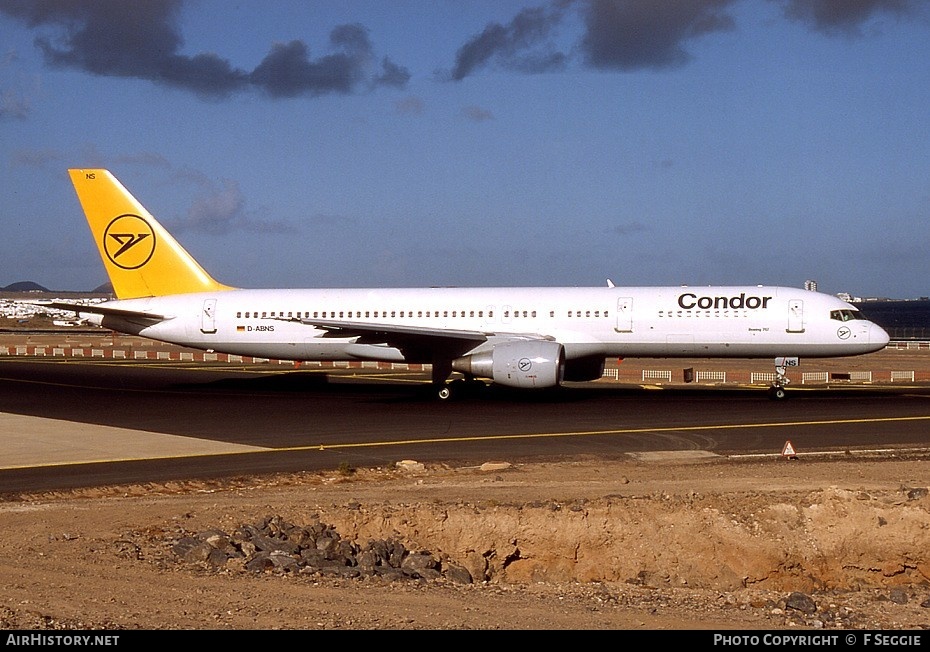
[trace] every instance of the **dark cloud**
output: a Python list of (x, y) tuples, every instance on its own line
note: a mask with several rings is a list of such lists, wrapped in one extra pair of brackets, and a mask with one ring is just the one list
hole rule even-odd
[[(274, 97), (292, 97), (305, 94), (314, 95), (329, 93), (350, 93), (365, 81), (375, 56), (366, 29), (359, 24), (338, 26), (330, 33), (330, 42), (339, 52), (319, 58), (315, 61), (310, 58), (307, 46), (301, 41), (275, 45), (270, 53), (250, 75), (250, 81)], [(405, 69), (384, 58), (381, 63), (381, 74), (372, 77), (371, 84), (404, 87), (411, 76)]]
[(43, 34), (34, 40), (49, 65), (79, 69), (98, 75), (143, 79), (194, 92), (207, 97), (221, 98), (256, 86), (274, 98), (354, 92), (363, 88), (383, 85), (403, 87), (410, 78), (407, 70), (386, 58), (382, 59), (380, 71), (375, 72), (373, 51), (366, 30), (358, 25), (337, 26), (330, 35), (331, 44), (337, 52), (312, 60), (306, 45), (300, 41), (275, 46), (256, 69), (250, 72), (233, 67), (229, 61), (213, 53), (203, 53), (190, 56), (179, 54), (183, 41), (178, 28), (178, 20), (183, 4), (181, 0), (0, 0), (0, 12), (36, 28), (58, 28), (62, 33), (55, 39)]
[[(515, 71), (533, 73), (561, 69), (569, 62), (569, 56), (548, 46), (550, 37), (570, 9), (576, 11), (583, 21), (583, 33), (574, 52), (580, 53), (582, 65), (596, 69), (624, 71), (669, 69), (683, 66), (693, 58), (686, 47), (694, 40), (709, 34), (735, 29), (735, 21), (729, 10), (742, 0), (550, 0), (548, 7), (522, 9), (509, 24), (492, 23), (458, 50), (450, 78), (460, 80), (491, 64)], [(918, 14), (927, 7), (927, 0), (769, 0), (782, 5), (786, 19), (808, 23), (817, 30), (829, 34), (837, 32), (857, 35), (861, 24), (881, 14), (902, 17)]]
[(583, 0), (553, 0), (548, 9), (540, 7), (524, 9), (507, 25), (492, 23), (458, 50), (451, 76), (452, 80), (459, 80), (492, 63), (519, 72), (536, 73), (563, 69), (569, 60), (569, 56), (553, 47), (550, 40), (555, 29), (563, 20), (566, 10), (576, 8), (584, 21), (584, 34), (578, 46), (585, 65), (599, 69), (633, 70), (638, 69), (656, 69), (679, 66), (691, 59), (684, 47), (685, 42), (706, 34), (733, 28), (734, 22), (725, 10), (737, 0)]
[(699, 0), (684, 2), (677, 0), (589, 0), (582, 8), (586, 29), (581, 46), (587, 64), (595, 68), (624, 70), (669, 68), (683, 65), (691, 59), (683, 45), (690, 40), (710, 33), (732, 29), (735, 21), (725, 11), (735, 0)]
[(773, 0), (783, 6), (785, 16), (790, 19), (808, 23), (816, 30), (827, 34), (842, 33), (850, 35), (858, 35), (863, 24), (870, 19), (880, 14), (903, 16), (917, 14), (922, 0)]
[(382, 61), (382, 72), (374, 78), (375, 85), (380, 85), (398, 88), (405, 88), (411, 76), (408, 70), (404, 67), (393, 62), (385, 56)]
[[(505, 68), (534, 73), (548, 71), (563, 67), (567, 58), (563, 53), (555, 51), (546, 43), (552, 32), (562, 19), (562, 3), (557, 3), (552, 11), (541, 8), (530, 8), (521, 10), (508, 25), (489, 23), (483, 31), (460, 48), (457, 53), (451, 76), (454, 81), (459, 81), (492, 61)], [(545, 52), (534, 51), (538, 47), (546, 48)]]
[(303, 42), (294, 40), (286, 44), (275, 44), (272, 50), (250, 75), (251, 81), (273, 97), (293, 97), (304, 93), (319, 94), (334, 92), (348, 93), (357, 81), (356, 70), (350, 57), (344, 54), (337, 54), (324, 57), (315, 62), (310, 60), (307, 47)]

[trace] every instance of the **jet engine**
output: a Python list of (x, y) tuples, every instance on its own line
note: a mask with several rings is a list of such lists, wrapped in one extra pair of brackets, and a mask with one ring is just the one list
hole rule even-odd
[(487, 378), (500, 385), (518, 388), (541, 388), (558, 386), (562, 382), (564, 373), (564, 350), (562, 345), (556, 342), (540, 340), (527, 340), (502, 343), (487, 350), (455, 359), (452, 363), (453, 370), (472, 376)]

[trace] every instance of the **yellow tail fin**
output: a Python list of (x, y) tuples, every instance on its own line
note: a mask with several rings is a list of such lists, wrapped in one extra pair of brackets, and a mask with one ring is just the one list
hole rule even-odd
[(187, 293), (221, 291), (233, 289), (214, 280), (122, 185), (109, 171), (102, 169), (70, 169), (69, 173), (117, 298), (124, 299)]

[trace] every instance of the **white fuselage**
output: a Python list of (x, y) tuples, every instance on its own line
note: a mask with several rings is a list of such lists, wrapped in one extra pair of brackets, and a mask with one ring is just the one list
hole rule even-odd
[(863, 354), (882, 349), (890, 339), (882, 328), (862, 318), (853, 306), (832, 296), (794, 288), (766, 286), (682, 287), (341, 289), (233, 290), (114, 301), (103, 306), (168, 316), (156, 324), (118, 316), (84, 315), (110, 329), (186, 346), (240, 355), (292, 360), (371, 360), (427, 362), (386, 343), (359, 343), (359, 335), (341, 336), (340, 331), (313, 324), (317, 322), (344, 322), (426, 330), (440, 335), (447, 330), (485, 334), (487, 342), (476, 341), (472, 352), (486, 348), (497, 338), (541, 338), (563, 344), (566, 360), (597, 357), (830, 357)]

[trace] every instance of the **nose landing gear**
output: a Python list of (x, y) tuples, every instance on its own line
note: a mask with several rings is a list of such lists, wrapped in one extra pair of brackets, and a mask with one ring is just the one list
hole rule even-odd
[(777, 357), (775, 360), (775, 378), (769, 390), (769, 395), (772, 400), (783, 400), (787, 398), (787, 394), (785, 388), (790, 381), (786, 374), (787, 366), (799, 366), (799, 358), (795, 357)]

